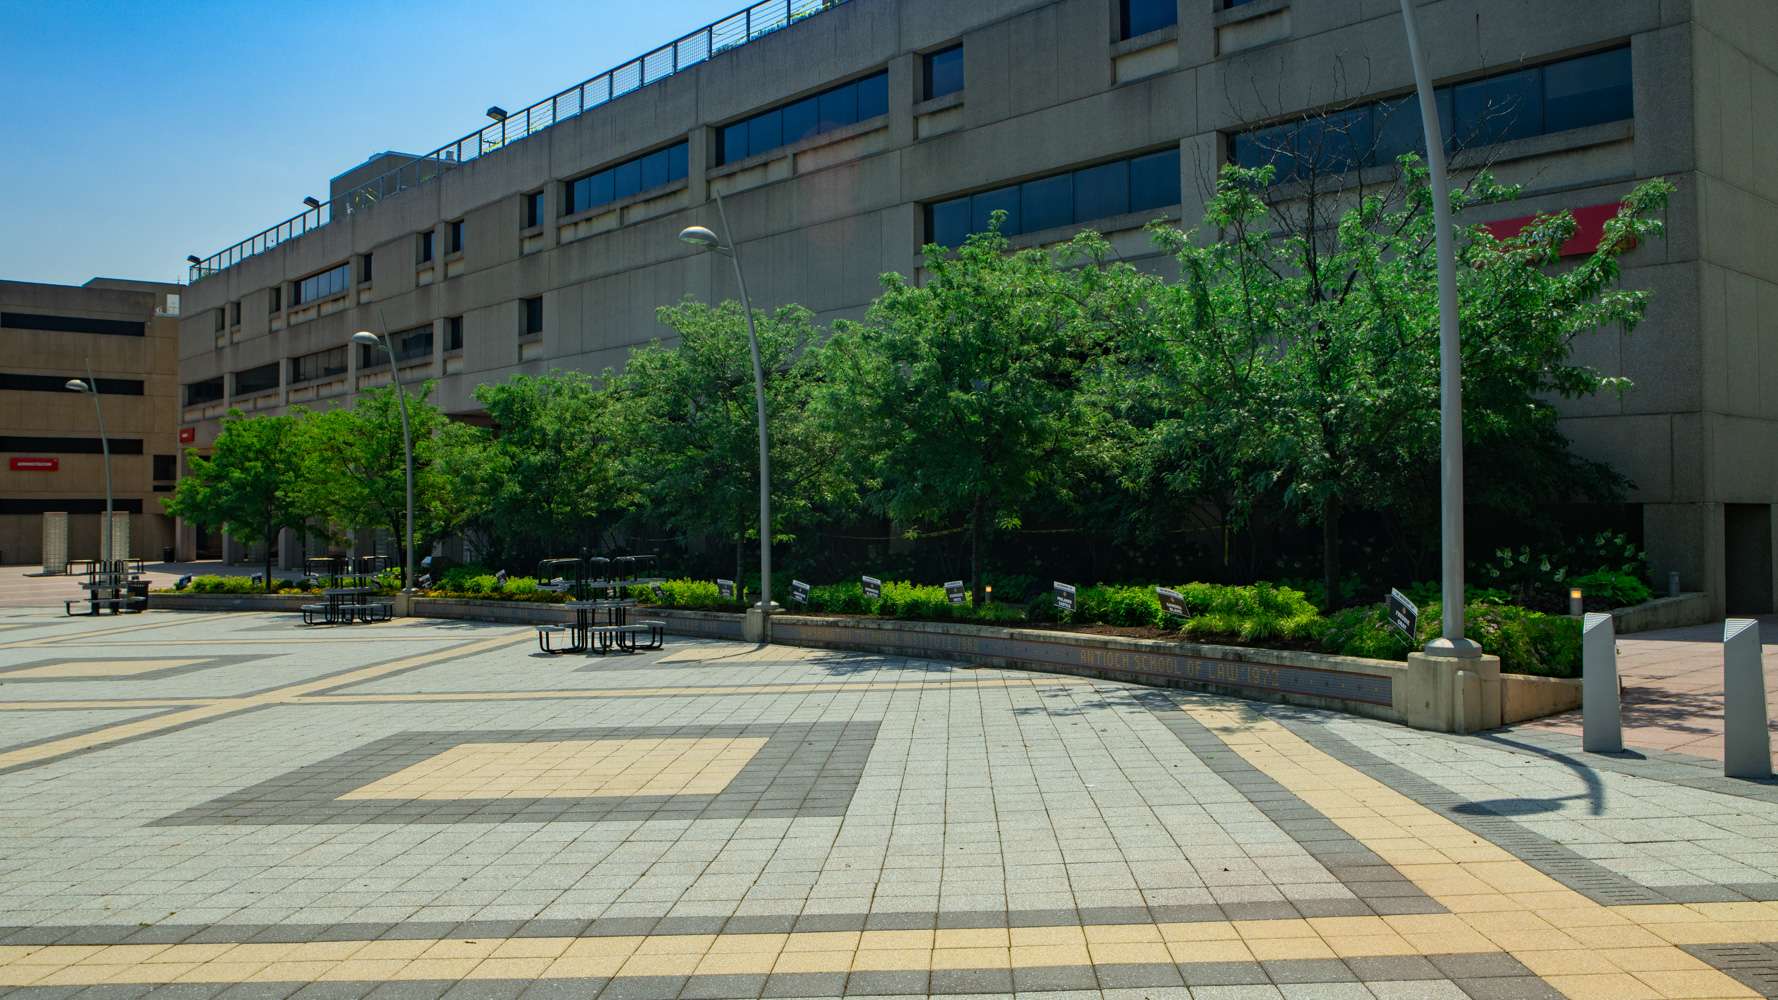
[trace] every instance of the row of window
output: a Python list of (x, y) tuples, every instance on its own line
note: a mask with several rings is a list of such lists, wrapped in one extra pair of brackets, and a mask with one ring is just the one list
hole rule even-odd
[(337, 347), (290, 359), (290, 384), (295, 385), (346, 375), (348, 359), (346, 346)]
[(14, 312), (0, 312), (0, 328), (16, 329), (43, 332), (59, 332), (141, 337), (146, 335), (146, 323), (142, 321), (127, 321), (86, 317), (49, 315)]
[[(389, 336), (398, 363), (404, 365), (414, 362), (428, 360), (432, 357), (433, 339), (433, 326), (429, 323), (393, 333)], [(380, 346), (360, 345), (359, 370), (373, 370), (387, 367), (388, 353)]]
[(888, 114), (887, 71), (880, 71), (811, 96), (770, 109), (720, 129), (716, 149), (718, 165), (737, 162), (804, 139)]
[(296, 307), (344, 293), (351, 287), (351, 269), (349, 261), (299, 280), (292, 285), (292, 306)]
[[(564, 215), (572, 215), (685, 179), (688, 175), (688, 142), (676, 144), (564, 183)], [(542, 199), (539, 193), (528, 197), (526, 210), (528, 227), (542, 224)]]
[[(1447, 152), (1633, 118), (1631, 49), (1624, 47), (1436, 88), (1435, 98)], [(1305, 120), (1236, 134), (1230, 138), (1230, 160), (1243, 167), (1275, 166), (1275, 182), (1300, 179), (1313, 173), (1335, 173), (1357, 168), (1391, 163), (1405, 152), (1426, 152), (1418, 99), (1413, 95), (1380, 101)]]
[[(59, 392), (67, 392), (66, 383), (72, 378), (78, 377), (85, 381), (85, 376), (41, 375), (0, 372), (0, 391)], [(95, 380), (97, 391), (102, 394), (142, 396), (146, 390), (144, 380), (99, 378)]]
[(245, 396), (278, 388), (280, 384), (280, 364), (275, 361), (249, 369), (234, 373), (234, 395)]
[(964, 73), (963, 46), (960, 44), (925, 55), (922, 61), (922, 92), (925, 100), (930, 100), (960, 91), (964, 88)]
[(1000, 232), (1013, 235), (1178, 205), (1181, 199), (1179, 149), (1173, 149), (1082, 168), (932, 204), (927, 209), (927, 241), (948, 247), (960, 246), (971, 233), (987, 231), (992, 213), (1002, 210), (1007, 213)]
[(103, 443), (99, 437), (57, 437), (0, 435), (0, 452), (16, 454), (103, 454), (107, 441), (112, 455), (144, 455), (143, 441), (138, 438), (107, 437)]
[[(348, 370), (347, 346), (336, 347), (288, 359), (289, 385), (297, 385), (344, 376)], [(391, 334), (397, 360), (402, 365), (428, 360), (432, 355), (434, 333), (431, 323)], [(278, 365), (274, 362), (233, 374), (235, 395), (246, 395), (278, 388)], [(223, 398), (224, 381), (222, 375), (184, 386), (185, 405), (190, 406), (219, 401)], [(523, 300), (525, 315), (523, 333), (530, 336), (542, 331), (542, 298), (538, 297)], [(463, 316), (455, 316), (445, 319), (446, 352), (463, 350)], [(382, 348), (360, 345), (360, 370), (372, 370), (387, 367), (387, 357)], [(29, 376), (0, 376), (0, 388), (9, 388), (5, 380), (10, 377), (25, 378)], [(135, 394), (141, 394), (139, 382)]]
[[(97, 514), (105, 512), (107, 501), (103, 498), (0, 498), (0, 515), (34, 515), (55, 512), (74, 514)], [(114, 498), (112, 509), (119, 513), (142, 514), (144, 502), (139, 498), (120, 498)]]

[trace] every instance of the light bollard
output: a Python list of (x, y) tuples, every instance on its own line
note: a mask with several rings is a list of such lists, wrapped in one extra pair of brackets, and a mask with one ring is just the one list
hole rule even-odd
[(1583, 751), (1605, 753), (1621, 752), (1623, 748), (1617, 665), (1615, 655), (1615, 633), (1611, 615), (1603, 613), (1589, 613), (1584, 616), (1582, 656), (1583, 666), (1582, 701), (1583, 721)]
[(1729, 619), (1724, 623), (1723, 644), (1724, 670), (1724, 775), (1730, 777), (1762, 780), (1772, 778), (1770, 738), (1759, 624), (1754, 619)]

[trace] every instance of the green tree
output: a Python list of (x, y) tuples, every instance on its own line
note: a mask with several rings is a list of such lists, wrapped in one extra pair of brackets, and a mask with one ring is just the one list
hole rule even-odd
[[(1430, 187), (1425, 168), (1412, 155), (1404, 157), (1397, 187), (1356, 197), (1337, 217), (1337, 225), (1300, 223), (1330, 217), (1325, 207), (1294, 216), (1286, 198), (1267, 199), (1273, 169), (1224, 168), (1204, 221), (1219, 239), (1211, 244), (1183, 234), (1162, 235), (1181, 265), (1187, 309), (1168, 310), (1175, 347), (1199, 361), (1175, 358), (1175, 364), (1206, 379), (1177, 378), (1159, 407), (1181, 416), (1182, 429), (1156, 419), (1157, 433), (1184, 430), (1186, 446), (1201, 449), (1185, 466), (1234, 469), (1246, 497), (1276, 489), (1287, 507), (1321, 528), (1323, 579), (1331, 601), (1340, 591), (1340, 521), (1347, 511), (1365, 509), (1391, 512), (1419, 538), (1431, 538), (1438, 500), (1438, 311)], [(1620, 288), (1619, 257), (1635, 242), (1661, 233), (1657, 214), (1672, 186), (1653, 180), (1628, 195), (1597, 251), (1570, 267), (1555, 266), (1575, 223), (1566, 213), (1544, 217), (1505, 241), (1472, 224), (1461, 232), (1459, 269), (1466, 441), (1471, 501), (1523, 513), (1552, 501), (1609, 498), (1623, 483), (1609, 468), (1574, 457), (1557, 429), (1553, 399), (1623, 388), (1627, 383), (1570, 360), (1574, 339), (1605, 327), (1634, 328), (1646, 309), (1648, 293)], [(1514, 198), (1518, 189), (1497, 184), (1485, 172), (1451, 197), (1457, 212)], [(1226, 395), (1197, 399), (1206, 385)], [(1158, 394), (1168, 387), (1132, 377)]]
[(585, 373), (556, 371), (543, 376), (518, 375), (503, 383), (479, 385), (474, 393), (494, 425), (494, 432), (476, 447), (453, 449), (445, 460), (459, 499), (469, 498), (472, 508), (466, 521), (497, 561), (529, 560), (596, 547), (611, 518), (636, 504), (635, 490), (623, 473), (612, 435), (612, 398)]
[(1081, 443), (1092, 433), (1075, 400), (1083, 364), (1100, 352), (1106, 326), (1094, 321), (1092, 305), (1101, 288), (1094, 258), (1104, 247), (1094, 236), (1054, 254), (1041, 250), (1010, 252), (997, 215), (991, 231), (974, 235), (955, 253), (935, 245), (924, 248), (925, 282), (915, 286), (897, 273), (883, 276), (883, 291), (861, 323), (839, 322), (826, 349), (826, 378), (819, 392), (819, 413), (832, 434), (845, 442), (849, 466), (871, 482), (871, 504), (913, 534), (960, 529), (969, 535), (971, 587), (979, 604), (986, 545), (995, 531), (1018, 528), (1033, 501), (1065, 499), (1083, 471)]
[(310, 473), (302, 426), (312, 416), (299, 408), (286, 415), (246, 417), (238, 410), (229, 410), (209, 457), (189, 452), (189, 473), (181, 478), (172, 497), (163, 502), (169, 514), (212, 528), (221, 528), (240, 542), (265, 545), (265, 586), (268, 593), (273, 589), (273, 565), (278, 537), (283, 529), (302, 530), (309, 513), (304, 501), (304, 486)]
[[(325, 519), (337, 535), (354, 528), (372, 527), (387, 530), (398, 549), (405, 549), (406, 503), (406, 462), (399, 402), (392, 387), (361, 391), (352, 408), (312, 413), (304, 426), (304, 441), (312, 461), (313, 474), (306, 478), (304, 505)], [(477, 429), (450, 420), (428, 399), (433, 385), (429, 382), (409, 392), (407, 403), (413, 441), (415, 476), (415, 546), (418, 553), (426, 552), (432, 541), (460, 528), (479, 503), (477, 496), (460, 494), (453, 476), (446, 475), (451, 463), (440, 461), (447, 453), (476, 446)]]
[[(678, 305), (659, 309), (657, 316), (680, 338), (672, 347), (656, 342), (634, 350), (623, 373), (608, 376), (612, 394), (611, 422), (629, 481), (650, 518), (687, 535), (714, 534), (734, 543), (737, 581), (744, 576), (746, 541), (758, 538), (758, 448), (755, 391), (744, 313), (732, 300), (714, 308), (690, 299)], [(819, 373), (818, 333), (811, 311), (794, 305), (755, 314), (762, 367), (765, 371), (774, 541), (794, 541), (796, 531), (826, 509), (843, 504), (851, 487), (836, 467), (837, 436), (806, 418)]]

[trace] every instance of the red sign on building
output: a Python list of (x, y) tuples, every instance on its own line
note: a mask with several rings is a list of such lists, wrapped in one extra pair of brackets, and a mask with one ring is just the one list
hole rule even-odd
[(59, 459), (52, 457), (12, 457), (9, 461), (9, 467), (11, 471), (30, 471), (53, 472), (59, 470)]
[[(1560, 256), (1566, 257), (1592, 253), (1603, 240), (1605, 223), (1617, 215), (1621, 207), (1618, 202), (1573, 208), (1569, 211), (1576, 223), (1575, 233), (1560, 249)], [(1485, 223), (1484, 226), (1496, 240), (1506, 240), (1516, 235), (1536, 218), (1528, 215)]]
[(188, 427), (179, 429), (178, 439), (181, 444), (195, 443), (195, 428)]

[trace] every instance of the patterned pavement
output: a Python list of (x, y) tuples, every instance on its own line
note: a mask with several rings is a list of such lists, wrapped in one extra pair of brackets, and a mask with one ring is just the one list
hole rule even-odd
[(0, 997), (7, 998), (601, 997), (613, 1000), (934, 995), (1281, 1000), (1749, 997), (1778, 995), (1778, 786), (1723, 779), (1684, 761), (1583, 756), (1553, 734), (1445, 737), (1327, 713), (1090, 680), (853, 653), (680, 640), (646, 655), (542, 657), (528, 628), (429, 621), (304, 630), (290, 616), (153, 613), (125, 619), (71, 620), (17, 607), (0, 612)]

